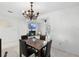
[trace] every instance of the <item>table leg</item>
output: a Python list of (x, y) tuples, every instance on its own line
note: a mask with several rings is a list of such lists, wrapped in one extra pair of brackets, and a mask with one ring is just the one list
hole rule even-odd
[(42, 50), (39, 50), (38, 55), (38, 57), (41, 57), (41, 54)]

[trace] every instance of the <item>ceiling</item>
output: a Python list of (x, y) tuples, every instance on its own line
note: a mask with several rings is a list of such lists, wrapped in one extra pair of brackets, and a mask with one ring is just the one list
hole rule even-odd
[[(30, 3), (28, 2), (29, 3), (25, 2), (0, 2), (0, 16), (9, 16), (10, 14), (10, 17), (15, 17), (22, 16), (19, 18), (23, 17), (22, 14), (23, 9), (24, 10), (28, 10), (30, 7)], [(60, 10), (65, 8), (69, 8), (77, 6), (79, 6), (79, 3), (77, 2), (34, 2), (34, 8), (35, 12), (38, 12), (39, 10), (40, 14), (40, 15), (47, 14), (45, 13), (53, 12), (57, 10)]]

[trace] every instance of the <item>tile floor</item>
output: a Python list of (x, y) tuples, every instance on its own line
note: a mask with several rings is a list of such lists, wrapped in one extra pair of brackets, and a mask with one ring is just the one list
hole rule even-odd
[[(66, 51), (64, 51), (60, 49), (52, 47), (51, 50), (51, 57), (79, 57), (79, 55), (77, 55), (70, 53)], [(7, 48), (2, 50), (2, 56), (4, 56), (6, 50), (7, 51), (8, 51), (7, 57), (19, 57), (19, 47), (18, 46), (14, 46), (14, 47)], [(33, 57), (34, 57), (34, 53), (33, 55), (30, 56)]]

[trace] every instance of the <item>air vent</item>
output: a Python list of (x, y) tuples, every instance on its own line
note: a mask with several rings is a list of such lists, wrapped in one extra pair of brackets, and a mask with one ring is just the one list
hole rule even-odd
[(12, 11), (8, 10), (9, 13), (14, 13)]

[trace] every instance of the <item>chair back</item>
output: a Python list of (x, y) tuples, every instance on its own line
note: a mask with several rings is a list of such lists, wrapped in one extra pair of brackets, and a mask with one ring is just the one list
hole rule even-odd
[(35, 53), (34, 48), (32, 51), (32, 48), (27, 45), (25, 41), (21, 40), (20, 41), (20, 56), (21, 58), (22, 54), (27, 57), (28, 57), (34, 53)]
[(22, 40), (20, 40), (20, 52), (25, 56), (27, 56), (27, 51), (26, 48), (27, 50), (26, 42), (25, 42)]
[(40, 35), (40, 40), (45, 40), (46, 38), (46, 36), (44, 35)]
[(28, 35), (23, 35), (22, 34), (21, 39), (28, 39)]
[(46, 52), (45, 56), (48, 57), (50, 57), (51, 48), (52, 40), (50, 40), (47, 44), (46, 48)]

